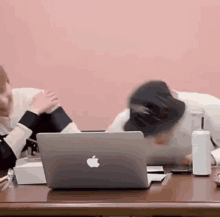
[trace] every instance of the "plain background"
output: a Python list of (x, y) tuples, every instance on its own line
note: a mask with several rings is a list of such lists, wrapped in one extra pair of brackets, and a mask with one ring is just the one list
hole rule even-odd
[(59, 96), (61, 103), (69, 115), (81, 130), (89, 130), (106, 129), (118, 113), (122, 111), (127, 105), (127, 98), (135, 87), (150, 79), (163, 79), (174, 89), (181, 91), (204, 92), (220, 98), (219, 83), (220, 63), (219, 59), (220, 49), (220, 0), (214, 0), (0, 0), (0, 64), (4, 66), (9, 75), (14, 87), (31, 87), (54, 90)]

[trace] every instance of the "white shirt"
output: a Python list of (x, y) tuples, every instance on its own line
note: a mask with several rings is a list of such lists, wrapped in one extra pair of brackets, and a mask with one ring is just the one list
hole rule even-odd
[[(146, 149), (147, 161), (148, 165), (152, 165), (171, 164), (181, 165), (184, 157), (187, 155), (192, 153), (191, 137), (192, 133), (192, 120), (191, 111), (202, 111), (204, 116), (205, 122), (205, 129), (209, 130), (215, 143), (220, 147), (220, 136), (218, 136), (220, 129), (220, 99), (217, 98), (208, 94), (196, 93), (183, 92), (179, 92), (175, 91), (178, 99), (185, 102), (186, 106), (185, 112), (183, 116), (176, 126), (175, 125), (174, 134), (172, 138), (166, 146), (162, 146), (158, 148), (149, 147), (150, 143), (148, 137), (146, 137)], [(130, 119), (130, 109), (126, 109), (117, 116), (112, 124), (108, 128), (105, 132), (117, 132), (124, 131), (123, 127), (126, 122)], [(212, 156), (214, 157), (217, 165), (220, 165), (220, 148), (215, 150), (210, 140), (210, 147)]]

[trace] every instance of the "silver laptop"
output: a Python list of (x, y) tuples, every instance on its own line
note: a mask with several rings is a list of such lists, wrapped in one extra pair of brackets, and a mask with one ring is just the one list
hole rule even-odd
[(64, 134), (60, 133), (41, 133), (37, 134), (37, 139), (44, 169), (46, 179), (48, 187), (53, 189), (72, 188), (136, 188), (143, 189), (149, 187), (146, 170), (146, 154), (143, 147), (146, 146), (142, 132), (123, 132), (119, 133), (91, 132), (89, 133)]

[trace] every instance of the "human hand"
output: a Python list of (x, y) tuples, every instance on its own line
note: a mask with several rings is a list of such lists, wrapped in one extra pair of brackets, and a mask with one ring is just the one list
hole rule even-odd
[(58, 96), (52, 91), (50, 90), (46, 90), (41, 92), (35, 96), (33, 101), (31, 105), (31, 111), (32, 111), (38, 114), (38, 115), (43, 113), (46, 112), (50, 112), (51, 109), (55, 110), (54, 109), (54, 107), (58, 106), (59, 104)]
[[(192, 154), (189, 154), (185, 156), (183, 160), (183, 165), (186, 166), (192, 166)], [(214, 158), (211, 154), (211, 165), (214, 166), (216, 165), (216, 163)]]
[(183, 165), (186, 166), (192, 166), (192, 154), (190, 154), (186, 155), (183, 159)]
[(216, 163), (215, 159), (211, 154), (211, 165), (214, 166), (216, 165)]
[(45, 113), (49, 114), (56, 110), (57, 108), (61, 106), (59, 100), (58, 101), (58, 97), (55, 93), (54, 95), (54, 92), (51, 91), (49, 95), (50, 96), (54, 96), (52, 95), (57, 96), (57, 103), (53, 106), (46, 110), (45, 109)]
[(56, 105), (46, 111), (47, 114), (50, 114), (54, 111), (59, 107), (61, 107), (60, 103), (58, 102)]

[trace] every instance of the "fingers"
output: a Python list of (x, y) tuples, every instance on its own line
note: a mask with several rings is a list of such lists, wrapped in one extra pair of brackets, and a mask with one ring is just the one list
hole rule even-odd
[(52, 102), (54, 103), (56, 101), (57, 103), (58, 99), (58, 97), (59, 96), (55, 95), (49, 98), (48, 99)]
[(48, 98), (52, 101), (58, 100), (58, 96), (51, 90), (47, 90), (45, 93), (47, 98)]
[(58, 105), (59, 104), (59, 100), (57, 99), (55, 99), (50, 102), (52, 102), (52, 106)]
[(56, 110), (59, 106), (60, 108), (60, 104), (58, 100), (54, 100), (56, 101), (50, 102), (50, 104), (45, 111), (45, 112), (49, 114)]
[(54, 93), (52, 92), (48, 93), (50, 94), (42, 95), (41, 96), (39, 95), (44, 93), (39, 93), (34, 99), (34, 101), (40, 98), (40, 99), (44, 99), (43, 98), (50, 101), (51, 102), (55, 102), (56, 104), (58, 100), (58, 96)]
[(49, 90), (41, 90), (40, 93), (47, 95), (49, 95), (55, 92), (51, 91), (53, 90), (47, 89)]
[(49, 107), (48, 105), (48, 109), (50, 109), (56, 106), (57, 108), (59, 104), (60, 106), (59, 100), (55, 99), (56, 100), (51, 101)]
[(186, 165), (187, 166), (191, 167), (192, 166), (192, 162), (190, 161), (188, 161)]
[(192, 160), (190, 156), (186, 156), (183, 160), (183, 164), (184, 166), (188, 166), (191, 167), (192, 165)]
[(50, 90), (45, 90), (44, 93), (45, 94), (47, 95), (51, 93), (52, 92), (53, 94), (53, 91), (49, 89)]
[(190, 166), (188, 167), (192, 166), (192, 161), (190, 160), (186, 160), (185, 166)]
[(52, 97), (53, 95), (57, 95), (52, 91), (51, 91), (44, 94), (48, 97)]
[(183, 162), (184, 166), (189, 166), (190, 164), (190, 159), (187, 158), (187, 156), (184, 160), (184, 164)]
[(58, 96), (51, 90), (46, 90), (45, 92), (45, 96), (52, 102), (57, 101), (58, 100)]
[(48, 100), (51, 102), (58, 101), (59, 100), (57, 95), (54, 95), (50, 97), (47, 97), (47, 101)]
[(188, 162), (186, 161), (184, 161), (183, 164), (183, 166), (188, 166)]
[(53, 107), (59, 105), (57, 104), (61, 104), (60, 103), (58, 99), (58, 96), (52, 91), (51, 90), (47, 90), (46, 92), (45, 90), (45, 94), (48, 104), (49, 102), (48, 107), (49, 109)]

